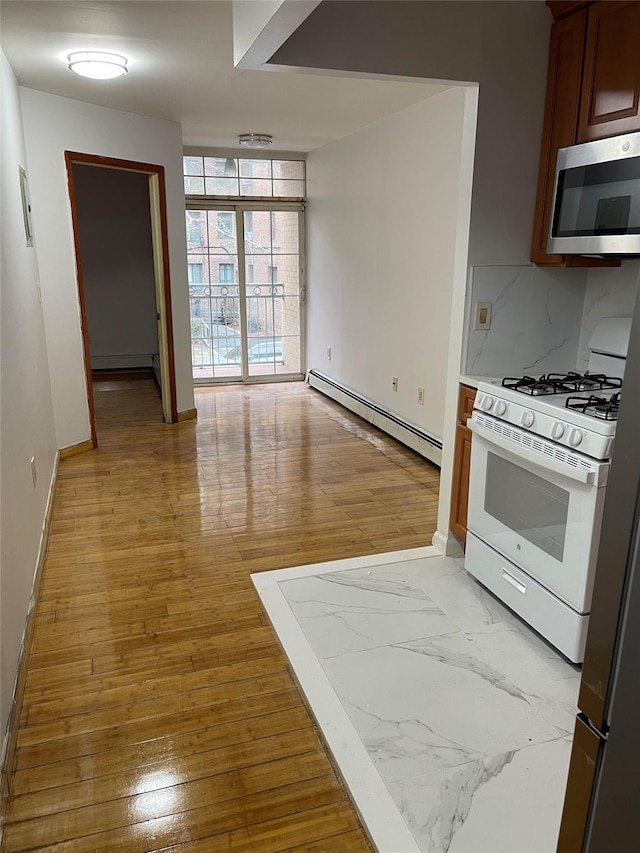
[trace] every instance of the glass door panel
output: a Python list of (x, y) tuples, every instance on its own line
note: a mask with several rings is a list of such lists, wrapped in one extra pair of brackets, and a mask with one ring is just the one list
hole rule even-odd
[(201, 210), (186, 210), (188, 270), (193, 375), (193, 379), (240, 378), (242, 373), (240, 322), (237, 243), (234, 213), (229, 211)]
[(245, 210), (243, 214), (245, 254), (246, 321), (248, 367), (249, 376), (289, 374), (299, 373), (301, 368), (300, 345), (300, 272), (298, 211), (285, 211)]

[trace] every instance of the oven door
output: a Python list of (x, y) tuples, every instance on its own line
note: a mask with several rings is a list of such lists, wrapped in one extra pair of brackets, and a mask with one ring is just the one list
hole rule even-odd
[[(582, 457), (584, 468), (574, 464), (581, 457), (516, 428), (504, 426), (482, 415), (485, 426), (472, 419), (467, 423), (473, 431), (468, 516), (468, 527), (478, 537), (512, 562), (579, 613), (587, 613), (589, 609), (600, 528), (608, 463), (600, 463)], [(493, 433), (490, 428), (493, 422), (501, 433)]]

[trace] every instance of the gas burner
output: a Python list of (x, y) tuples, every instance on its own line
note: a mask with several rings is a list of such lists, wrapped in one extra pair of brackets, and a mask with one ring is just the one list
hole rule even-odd
[(574, 385), (567, 384), (568, 374), (547, 374), (537, 378), (527, 376), (512, 378), (508, 377), (502, 380), (502, 386), (531, 396), (539, 396), (565, 393), (569, 393), (575, 389)]
[(609, 398), (592, 395), (585, 397), (570, 397), (565, 401), (566, 408), (581, 412), (587, 415), (604, 420), (617, 420), (621, 393), (615, 393)]
[(508, 377), (502, 380), (502, 386), (532, 396), (536, 396), (573, 393), (582, 391), (589, 392), (618, 388), (622, 388), (622, 380), (616, 377), (609, 377), (603, 374), (591, 374), (587, 371), (583, 374), (573, 371), (565, 373), (548, 373), (538, 378), (527, 376), (512, 378)]
[(591, 374), (587, 371), (583, 376), (578, 376), (576, 390), (581, 391), (593, 391), (620, 388), (622, 387), (622, 379), (615, 377), (609, 377), (604, 374)]

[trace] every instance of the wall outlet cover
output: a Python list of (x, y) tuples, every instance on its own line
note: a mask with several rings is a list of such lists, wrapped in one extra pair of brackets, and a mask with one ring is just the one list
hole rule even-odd
[(492, 302), (476, 302), (474, 305), (474, 331), (489, 331), (491, 324), (491, 316)]

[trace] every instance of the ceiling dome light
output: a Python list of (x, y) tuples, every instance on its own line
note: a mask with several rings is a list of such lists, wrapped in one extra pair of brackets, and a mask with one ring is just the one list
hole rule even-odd
[(244, 133), (239, 135), (238, 140), (240, 145), (251, 148), (265, 148), (272, 144), (273, 139), (272, 135), (256, 133)]
[(96, 79), (112, 79), (127, 74), (128, 70), (127, 65), (128, 61), (126, 57), (116, 54), (93, 51), (84, 51), (68, 54), (68, 68), (81, 76)]

